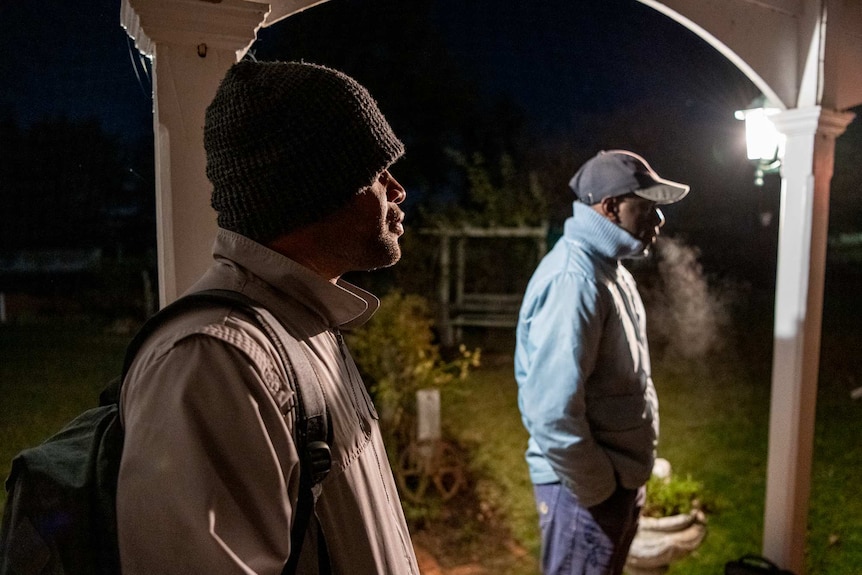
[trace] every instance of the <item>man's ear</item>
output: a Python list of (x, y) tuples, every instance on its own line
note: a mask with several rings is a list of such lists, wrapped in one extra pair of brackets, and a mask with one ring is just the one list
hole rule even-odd
[(604, 197), (595, 207), (600, 214), (612, 221), (616, 222), (618, 218), (619, 206), (618, 197)]

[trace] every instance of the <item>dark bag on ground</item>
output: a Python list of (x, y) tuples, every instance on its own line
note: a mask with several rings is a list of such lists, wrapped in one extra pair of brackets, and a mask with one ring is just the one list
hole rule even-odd
[(100, 406), (84, 412), (40, 445), (23, 451), (16, 456), (6, 483), (7, 498), (0, 531), (0, 575), (116, 575), (120, 573), (116, 514), (116, 490), (124, 437), (119, 418), (119, 393), (123, 378), (143, 341), (164, 321), (196, 305), (227, 304), (239, 305), (264, 329), (293, 373), (292, 382), (297, 395), (297, 442), (302, 459), (300, 496), (292, 539), (291, 556), (283, 573), (292, 573), (295, 569), (313, 503), (311, 486), (321, 481), (329, 469), (328, 425), (323, 396), (308, 360), (271, 314), (243, 295), (219, 290), (210, 290), (181, 298), (147, 321), (127, 348), (122, 377), (115, 378), (100, 396)]
[(790, 571), (782, 569), (767, 559), (761, 556), (751, 554), (747, 554), (739, 559), (726, 563), (724, 571), (725, 575), (795, 575)]

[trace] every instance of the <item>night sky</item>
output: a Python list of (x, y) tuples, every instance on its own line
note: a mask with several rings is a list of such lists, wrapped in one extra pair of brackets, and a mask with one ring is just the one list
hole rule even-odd
[(34, 2), (23, 0), (0, 0), (0, 118), (12, 116), (19, 124), (27, 125), (35, 121), (63, 116), (73, 121), (97, 117), (107, 132), (132, 138), (152, 128), (152, 109), (151, 86), (147, 77), (139, 78), (142, 62), (119, 22), (119, 0), (89, 0), (80, 3), (57, 0)]
[[(481, 84), (493, 91), (511, 94), (530, 111), (541, 128), (550, 132), (577, 128), (579, 119), (588, 114), (608, 114), (649, 101), (667, 108), (698, 107), (701, 114), (724, 114), (724, 106), (747, 102), (753, 90), (739, 72), (712, 49), (686, 29), (648, 7), (633, 1), (583, 2), (497, 3), (492, 11), (479, 3), (439, 0), (438, 22), (453, 50), (465, 63)], [(715, 102), (718, 97), (735, 101)]]
[[(764, 189), (753, 186), (753, 167), (745, 160), (742, 123), (733, 119), (733, 110), (746, 107), (759, 91), (716, 51), (672, 20), (633, 0), (516, 2), (445, 0), (428, 0), (428, 21), (423, 33), (435, 35), (456, 65), (489, 103), (503, 99), (520, 108), (537, 140), (571, 142), (573, 168), (601, 148), (629, 148), (644, 154), (661, 175), (692, 184), (692, 195), (667, 210), (669, 231), (689, 236), (709, 260), (711, 254), (750, 259), (751, 246), (761, 245), (765, 266), (773, 266), (777, 216), (767, 228), (760, 225), (762, 212), (774, 212), (778, 203), (778, 177), (769, 178)], [(119, 24), (119, 0), (91, 0), (87, 2), (0, 0), (0, 119), (10, 119), (24, 126), (37, 120), (61, 116), (71, 119), (98, 118), (106, 131), (131, 142), (152, 130), (150, 83), (146, 66)], [(263, 31), (253, 51), (267, 57), (292, 58), (298, 55), (272, 47), (290, 45), (284, 37), (310, 30), (331, 53), (361, 52), (383, 46), (400, 52), (401, 68), (386, 71), (396, 86), (402, 74), (410, 74), (411, 41), (404, 35), (387, 47), (388, 26), (399, 26), (398, 14), (381, 14), (382, 26), (363, 26), (359, 48), (355, 35), (344, 35), (345, 23), (328, 24), (344, 8), (368, 7), (372, 13), (377, 1), (332, 0)], [(840, 140), (833, 186), (833, 231), (853, 231), (862, 219), (862, 210), (855, 196), (862, 182), (848, 159), (859, 157), (862, 146), (858, 119)], [(371, 89), (383, 107), (396, 96)], [(561, 181), (559, 194), (566, 194), (565, 181)]]

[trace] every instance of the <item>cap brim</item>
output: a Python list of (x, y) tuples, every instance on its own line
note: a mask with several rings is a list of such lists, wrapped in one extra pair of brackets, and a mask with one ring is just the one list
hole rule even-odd
[(685, 197), (690, 191), (690, 186), (662, 179), (658, 179), (656, 184), (654, 185), (639, 189), (633, 192), (637, 195), (661, 205), (671, 204), (679, 201)]

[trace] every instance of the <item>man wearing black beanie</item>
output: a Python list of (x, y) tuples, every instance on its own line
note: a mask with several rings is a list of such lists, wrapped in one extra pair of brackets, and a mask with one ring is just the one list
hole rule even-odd
[(340, 332), (364, 323), (379, 306), (376, 297), (340, 279), (344, 273), (388, 266), (398, 261), (404, 214), (398, 206), (407, 194), (388, 169), (405, 151), (366, 89), (345, 74), (315, 64), (242, 61), (228, 71), (206, 113), (204, 132), (207, 166), (219, 228), (214, 247), (214, 264), (189, 292), (215, 288), (243, 292), (271, 312), (298, 343), (322, 389), (328, 415), (331, 469), (314, 489), (314, 511), (299, 545), (290, 541), (300, 495), (301, 449), (295, 438), (296, 399), (291, 377), (304, 377), (286, 367), (260, 326), (230, 304), (219, 304), (187, 312), (163, 325), (141, 348), (124, 382), (120, 408), (126, 435), (118, 485), (117, 508), (121, 563), (123, 574), (280, 574), (289, 565), (296, 573), (417, 574), (418, 566), (378, 426), (378, 416)]

